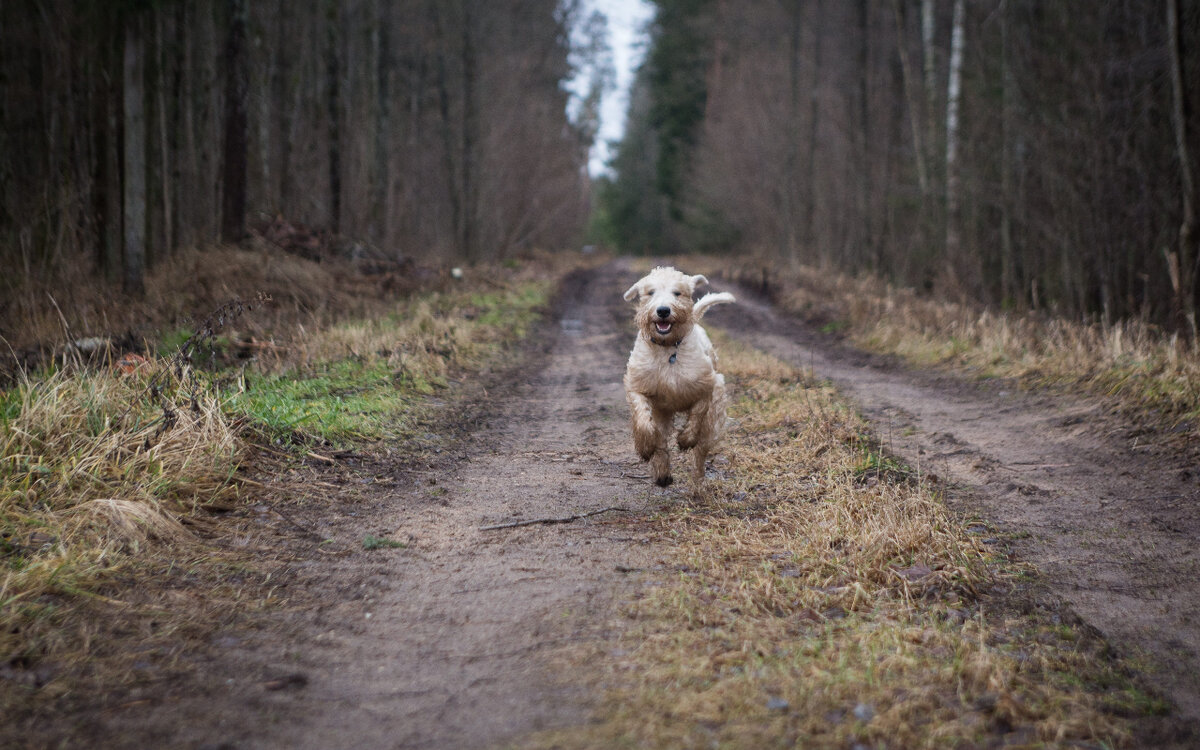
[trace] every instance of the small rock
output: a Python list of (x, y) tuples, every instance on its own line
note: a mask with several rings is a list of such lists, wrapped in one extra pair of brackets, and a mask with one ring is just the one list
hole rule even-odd
[(821, 612), (821, 616), (825, 619), (841, 619), (847, 616), (846, 610), (839, 606), (834, 606)]
[(858, 703), (853, 710), (853, 714), (855, 718), (863, 722), (868, 722), (874, 717), (875, 713), (873, 706), (863, 703)]
[(917, 581), (932, 575), (934, 571), (929, 566), (919, 563), (907, 568), (897, 570), (896, 573), (906, 580), (911, 581)]
[(261, 684), (266, 690), (275, 691), (290, 688), (302, 688), (308, 684), (308, 679), (306, 675), (302, 673), (293, 673), (278, 678), (265, 681)]
[(789, 708), (789, 702), (782, 698), (775, 696), (769, 696), (767, 703), (767, 709), (773, 711), (782, 711)]

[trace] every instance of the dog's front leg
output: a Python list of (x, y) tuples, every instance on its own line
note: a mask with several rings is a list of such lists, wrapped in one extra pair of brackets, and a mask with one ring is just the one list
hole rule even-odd
[(650, 462), (653, 478), (656, 484), (661, 487), (666, 487), (673, 483), (670, 466), (669, 443), (670, 434), (673, 426), (674, 412), (655, 410), (652, 415), (655, 427), (655, 448)]
[(647, 461), (651, 459), (655, 452), (659, 441), (654, 416), (654, 410), (648, 399), (644, 395), (627, 390), (627, 398), (631, 412), (631, 422), (635, 449), (641, 459)]

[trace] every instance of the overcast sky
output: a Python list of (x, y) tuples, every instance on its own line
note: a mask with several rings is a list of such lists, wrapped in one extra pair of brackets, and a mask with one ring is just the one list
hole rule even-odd
[(655, 12), (652, 4), (643, 0), (585, 0), (586, 16), (596, 9), (607, 15), (610, 39), (616, 71), (616, 90), (606, 96), (602, 103), (600, 128), (597, 146), (593, 150), (589, 165), (589, 172), (594, 176), (604, 171), (605, 164), (610, 157), (609, 142), (619, 140), (623, 134), (629, 89), (632, 83), (634, 72), (642, 60), (645, 50), (645, 27)]

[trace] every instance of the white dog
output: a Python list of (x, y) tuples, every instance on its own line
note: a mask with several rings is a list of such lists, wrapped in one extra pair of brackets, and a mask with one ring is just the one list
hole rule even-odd
[(668, 444), (676, 413), (686, 413), (686, 422), (676, 437), (680, 450), (693, 449), (693, 491), (697, 491), (704, 476), (706, 458), (724, 432), (727, 400), (723, 376), (715, 370), (717, 357), (710, 339), (698, 322), (708, 308), (714, 304), (735, 301), (730, 293), (709, 293), (694, 303), (692, 296), (697, 285), (708, 281), (703, 275), (688, 276), (671, 267), (657, 267), (625, 292), (624, 299), (638, 304), (636, 319), (638, 334), (624, 375), (624, 385), (630, 406), (635, 449), (642, 459), (650, 462), (654, 481), (664, 488), (672, 483)]

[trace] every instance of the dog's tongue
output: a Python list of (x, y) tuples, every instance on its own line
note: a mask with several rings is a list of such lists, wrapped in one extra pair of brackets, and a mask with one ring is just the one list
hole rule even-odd
[(670, 332), (672, 325), (671, 323), (656, 322), (655, 324), (657, 332), (664, 335)]

